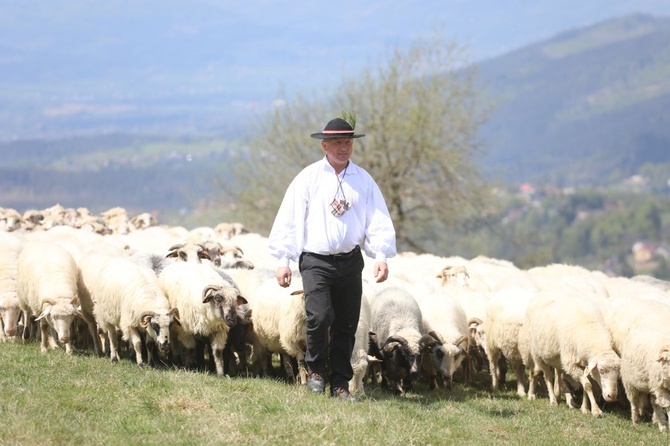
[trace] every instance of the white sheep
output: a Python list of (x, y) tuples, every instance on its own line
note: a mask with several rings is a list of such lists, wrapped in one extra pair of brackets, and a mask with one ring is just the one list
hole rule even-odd
[(527, 272), (534, 284), (541, 290), (550, 290), (560, 288), (569, 288), (579, 292), (590, 293), (594, 293), (604, 297), (608, 297), (608, 292), (602, 280), (606, 277), (601, 273), (592, 271), (580, 266), (554, 263), (549, 265), (531, 268)]
[(613, 348), (617, 353), (621, 353), (622, 345), (631, 332), (647, 327), (661, 327), (666, 325), (670, 319), (670, 305), (650, 299), (641, 299), (633, 297), (622, 296), (608, 298), (603, 311), (603, 316), (611, 335)]
[(352, 379), (349, 382), (349, 392), (365, 396), (364, 386), (363, 382), (368, 368), (369, 361), (377, 362), (379, 359), (371, 357), (368, 353), (369, 345), (369, 335), (371, 320), (370, 300), (374, 300), (375, 290), (365, 282), (363, 285), (363, 291), (361, 299), (361, 306), (354, 344), (351, 357), (351, 362), (353, 373)]
[[(593, 392), (590, 377), (600, 386), (605, 400), (611, 402), (617, 399), (620, 358), (612, 348), (611, 336), (603, 318), (597, 294), (593, 293), (576, 292), (567, 289), (543, 290), (530, 302), (524, 321), (531, 333), (530, 348), (534, 364), (543, 372), (549, 395), (551, 405), (558, 404), (552, 380), (553, 376), (552, 367), (565, 372), (565, 378), (579, 383), (584, 390), (581, 411), (588, 414), (590, 402), (592, 416), (602, 416), (602, 410), (598, 407)], [(572, 395), (566, 393), (567, 404), (572, 405)]]
[(50, 328), (56, 330), (60, 342), (64, 344), (67, 353), (71, 355), (71, 327), (75, 317), (80, 316), (77, 283), (77, 267), (73, 258), (66, 249), (55, 243), (36, 241), (31, 241), (25, 243), (18, 260), (17, 292), (20, 306), (25, 315), (24, 340), (30, 339), (30, 328), (34, 315), (38, 315), (37, 319), (40, 323), (42, 337), (41, 344), (41, 352), (47, 352), (47, 341), (52, 348), (57, 348), (57, 342)]
[(538, 292), (530, 288), (506, 288), (493, 293), (488, 306), (486, 314), (484, 348), (489, 364), (489, 368), (492, 380), (492, 391), (497, 391), (500, 385), (499, 380), (501, 373), (499, 369), (499, 362), (501, 356), (509, 362), (515, 372), (517, 380), (517, 395), (526, 396), (526, 384), (524, 358), (519, 346), (519, 333), (524, 323), (528, 306)]
[(420, 347), (419, 342), (424, 331), (421, 310), (415, 298), (407, 291), (401, 288), (387, 288), (380, 291), (371, 304), (371, 332), (377, 348), (383, 356), (382, 373), (383, 385), (394, 388), (400, 394), (412, 389), (412, 381), (417, 379), (420, 375), (419, 369)]
[[(287, 288), (280, 287), (274, 277), (266, 280), (256, 288), (249, 300), (253, 313), (253, 328), (257, 338), (257, 342), (254, 354), (254, 363), (259, 362), (264, 374), (268, 374), (268, 355), (275, 353), (282, 357), (283, 366), (290, 378), (294, 378), (298, 384), (307, 384), (307, 373), (305, 361), (306, 341), (306, 313), (304, 303), (304, 293), (302, 287), (302, 280), (299, 274), (293, 274), (291, 286)], [(290, 358), (294, 358), (298, 365), (297, 373), (292, 369)]]
[(656, 423), (661, 431), (666, 431), (668, 427), (668, 418), (666, 412), (670, 407), (670, 330), (665, 326), (655, 326), (651, 327), (645, 327), (630, 333), (622, 344), (621, 365), (621, 379), (631, 406), (631, 419), (633, 424), (637, 424), (647, 404), (647, 397), (651, 401), (653, 412), (652, 422)]
[(217, 375), (224, 376), (223, 357), (223, 351), (225, 347), (230, 327), (234, 326), (237, 320), (237, 305), (239, 294), (238, 290), (223, 278), (207, 264), (191, 262), (175, 262), (165, 267), (159, 277), (159, 281), (170, 303), (170, 308), (177, 308), (180, 325), (176, 327), (178, 341), (183, 348), (183, 359), (187, 366), (192, 365), (194, 359), (190, 357), (196, 346), (196, 337), (206, 337), (210, 342)]
[[(437, 386), (436, 375), (440, 375), (445, 384), (446, 388), (451, 389), (455, 371), (459, 368), (466, 357), (470, 346), (470, 339), (468, 327), (468, 323), (464, 309), (456, 299), (444, 293), (437, 292), (425, 295), (418, 299), (422, 317), (423, 328), (426, 333), (420, 338), (422, 374), (427, 374), (431, 389)], [(466, 372), (466, 381), (469, 376)]]
[[(88, 313), (91, 309), (97, 323), (108, 335), (110, 343), (110, 360), (116, 363), (119, 359), (119, 351), (117, 329), (122, 333), (122, 339), (129, 342), (134, 349), (138, 367), (143, 365), (142, 337), (146, 338), (148, 363), (152, 365), (155, 361), (152, 347), (155, 345), (162, 354), (167, 354), (170, 347), (170, 325), (176, 321), (175, 315), (176, 311), (170, 309), (170, 305), (154, 273), (151, 269), (139, 265), (124, 257), (96, 251), (84, 255), (79, 263), (80, 297), (83, 313)], [(96, 351), (100, 348), (96, 343)]]
[(10, 338), (16, 337), (18, 330), (18, 322), (20, 317), (21, 311), (18, 298), (16, 291), (7, 291), (3, 292), (0, 292), (0, 342), (3, 342)]
[(21, 221), (22, 219), (21, 214), (14, 209), (8, 208), (0, 208), (0, 232), (9, 232), (18, 231), (21, 227)]

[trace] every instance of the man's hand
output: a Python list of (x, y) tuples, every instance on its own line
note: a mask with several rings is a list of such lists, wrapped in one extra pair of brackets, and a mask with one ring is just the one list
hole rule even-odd
[(388, 266), (386, 262), (376, 262), (374, 265), (374, 276), (376, 279), (376, 283), (380, 283), (385, 281), (388, 277), (389, 272), (388, 270)]
[(278, 267), (275, 275), (279, 285), (285, 288), (291, 285), (291, 281), (292, 273), (290, 267)]

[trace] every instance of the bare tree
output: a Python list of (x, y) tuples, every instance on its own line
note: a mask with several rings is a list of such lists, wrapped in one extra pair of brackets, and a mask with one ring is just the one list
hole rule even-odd
[(235, 194), (236, 202), (246, 210), (240, 216), (250, 226), (260, 231), (269, 230), (286, 187), (299, 170), (323, 156), (322, 148), (308, 135), (322, 129), (325, 122), (345, 111), (353, 111), (358, 118), (357, 133), (365, 133), (367, 137), (356, 140), (352, 159), (371, 173), (378, 183), (385, 197), (396, 228), (399, 250), (410, 249), (418, 252), (435, 251), (435, 241), (442, 232), (482, 207), (485, 188), (473, 158), (479, 150), (476, 133), (488, 113), (488, 107), (476, 86), (476, 70), (465, 60), (463, 48), (442, 38), (437, 31), (430, 40), (415, 41), (408, 49), (395, 48), (375, 69), (367, 69), (353, 77), (343, 79), (342, 84), (329, 91), (330, 96), (310, 100), (299, 97), (260, 121), (258, 137), (252, 142), (246, 155), (246, 169), (239, 168), (236, 184), (244, 186)]

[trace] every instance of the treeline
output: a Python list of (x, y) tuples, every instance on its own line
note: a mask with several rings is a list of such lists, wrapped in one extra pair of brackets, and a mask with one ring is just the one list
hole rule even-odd
[[(555, 189), (550, 193), (541, 191), (523, 195), (509, 195), (501, 197), (499, 209), (484, 219), (465, 227), (450, 236), (441, 248), (453, 253), (469, 256), (482, 254), (511, 260), (519, 267), (525, 268), (557, 262), (580, 265), (618, 275), (649, 274), (659, 278), (670, 279), (669, 260), (663, 255), (670, 250), (670, 196), (650, 193), (639, 193), (585, 189), (567, 193)], [(634, 255), (633, 248), (636, 243), (649, 251), (649, 261), (642, 261)]]

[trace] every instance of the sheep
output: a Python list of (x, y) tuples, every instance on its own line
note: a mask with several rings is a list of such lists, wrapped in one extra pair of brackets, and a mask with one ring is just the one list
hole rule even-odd
[(375, 290), (367, 283), (363, 283), (363, 292), (361, 298), (361, 306), (354, 344), (351, 357), (351, 362), (353, 373), (352, 379), (349, 382), (349, 389), (350, 393), (365, 396), (363, 381), (366, 374), (369, 362), (378, 362), (379, 359), (372, 357), (368, 354), (369, 344), (369, 332), (371, 320), (370, 300), (374, 298)]
[(653, 410), (652, 422), (657, 424), (660, 431), (666, 431), (668, 427), (668, 418), (666, 412), (670, 406), (670, 331), (664, 326), (654, 326), (643, 328), (630, 333), (622, 344), (621, 367), (621, 379), (631, 407), (631, 422), (636, 425), (646, 406), (648, 396), (651, 402)]
[(196, 346), (196, 337), (204, 337), (211, 343), (212, 355), (218, 377), (224, 375), (223, 358), (223, 353), (227, 340), (229, 329), (237, 323), (237, 301), (240, 296), (237, 288), (227, 282), (215, 271), (209, 265), (192, 262), (175, 262), (165, 267), (159, 277), (159, 281), (170, 303), (171, 308), (177, 308), (180, 325), (176, 326), (177, 340), (186, 349), (182, 353), (183, 359), (187, 366), (192, 364), (194, 359), (191, 355)]
[[(282, 365), (289, 379), (294, 379), (297, 384), (306, 385), (307, 379), (307, 369), (305, 361), (306, 341), (306, 313), (304, 305), (304, 293), (302, 289), (302, 280), (299, 274), (293, 274), (291, 288), (281, 288), (274, 277), (267, 279), (257, 287), (249, 301), (253, 311), (253, 327), (257, 338), (254, 359), (257, 366), (260, 361), (263, 374), (268, 374), (268, 355), (275, 353), (279, 354), (282, 359)], [(295, 359), (298, 368), (297, 372), (293, 370), (291, 359)]]
[(604, 297), (608, 297), (608, 292), (603, 282), (604, 276), (596, 272), (590, 271), (580, 266), (562, 264), (554, 263), (546, 266), (536, 267), (527, 270), (528, 274), (538, 289), (543, 290), (543, 289), (570, 288), (578, 292), (593, 293)]
[(220, 243), (213, 240), (208, 240), (200, 244), (207, 255), (214, 265), (219, 267), (233, 269), (253, 269), (254, 267), (253, 263), (245, 259), (243, 250), (236, 246), (227, 245), (225, 246)]
[(620, 354), (622, 350), (622, 345), (630, 333), (639, 329), (651, 326), (664, 327), (670, 319), (670, 305), (650, 299), (639, 299), (634, 297), (622, 296), (608, 298), (603, 315), (611, 336), (613, 349)]
[(157, 225), (157, 219), (151, 214), (146, 212), (133, 216), (129, 223), (130, 229), (134, 231), (148, 228)]
[(214, 232), (219, 236), (227, 240), (229, 240), (235, 236), (248, 233), (249, 231), (245, 229), (243, 223), (220, 223), (214, 227)]
[(519, 332), (524, 323), (527, 309), (537, 292), (526, 288), (507, 288), (494, 293), (491, 299), (486, 313), (484, 349), (488, 360), (492, 383), (492, 391), (497, 391), (500, 384), (499, 379), (502, 375), (499, 369), (499, 362), (502, 358), (507, 360), (515, 371), (517, 382), (517, 395), (526, 396), (526, 385), (524, 359), (519, 347)]
[(0, 208), (0, 231), (10, 232), (17, 231), (21, 228), (21, 214), (15, 210), (10, 208)]
[(131, 231), (127, 211), (121, 207), (115, 207), (101, 213), (103, 217), (103, 222), (108, 229), (114, 234), (126, 234)]
[[(592, 388), (591, 379), (600, 385), (605, 401), (611, 402), (617, 399), (620, 358), (612, 348), (612, 340), (597, 301), (598, 294), (593, 293), (575, 292), (569, 289), (543, 290), (530, 302), (524, 322), (532, 334), (530, 340), (530, 349), (534, 365), (543, 372), (549, 395), (551, 405), (558, 404), (552, 380), (552, 367), (564, 371), (566, 379), (579, 382), (584, 390), (581, 408), (583, 413), (588, 413), (590, 402), (592, 416), (602, 416), (602, 411), (597, 405)], [(571, 395), (566, 394), (568, 405), (572, 404)]]
[(230, 376), (237, 375), (241, 373), (248, 374), (249, 370), (247, 358), (247, 344), (250, 340), (251, 335), (250, 331), (253, 331), (252, 314), (252, 310), (247, 300), (242, 297), (238, 297), (237, 308), (237, 321), (236, 325), (230, 328), (226, 345), (223, 352), (223, 359), (224, 373)]
[(4, 342), (9, 338), (13, 338), (17, 335), (18, 329), (18, 322), (20, 317), (21, 311), (18, 298), (16, 291), (6, 291), (4, 292), (0, 292), (0, 342)]
[(637, 275), (631, 278), (631, 279), (635, 281), (649, 284), (656, 287), (662, 291), (670, 293), (670, 282), (665, 280), (658, 279), (654, 277), (646, 275)]
[(25, 324), (23, 338), (27, 341), (30, 337), (30, 328), (33, 316), (38, 315), (35, 321), (40, 321), (42, 337), (41, 342), (41, 352), (47, 352), (47, 340), (52, 348), (57, 348), (56, 340), (49, 328), (53, 328), (57, 332), (60, 343), (64, 343), (67, 355), (72, 353), (71, 340), (71, 328), (74, 318), (82, 315), (78, 307), (79, 303), (77, 285), (77, 267), (74, 259), (66, 249), (55, 243), (40, 241), (30, 241), (25, 244), (18, 258), (17, 291), (20, 307), (24, 314)]
[(44, 215), (39, 211), (31, 209), (26, 211), (22, 214), (21, 225), (22, 228), (27, 231), (31, 231), (41, 229), (41, 224), (44, 219)]
[(466, 357), (470, 344), (470, 340), (466, 315), (462, 307), (456, 299), (441, 293), (434, 293), (422, 297), (419, 301), (419, 306), (421, 311), (423, 327), (426, 333), (420, 338), (422, 372), (429, 380), (431, 389), (436, 388), (437, 383), (436, 379), (438, 372), (444, 382), (447, 389), (452, 388), (454, 374)]
[(16, 336), (18, 328), (18, 322), (21, 311), (19, 304), (17, 293), (16, 283), (18, 271), (18, 258), (23, 245), (20, 239), (13, 234), (0, 232), (0, 339)]
[[(155, 344), (163, 355), (167, 354), (170, 348), (170, 327), (173, 322), (179, 323), (174, 309), (170, 309), (170, 305), (152, 269), (141, 266), (124, 257), (94, 251), (86, 254), (79, 263), (80, 298), (83, 309), (87, 312), (91, 309), (96, 322), (108, 335), (110, 343), (110, 361), (119, 362), (117, 329), (122, 333), (122, 339), (129, 342), (135, 352), (136, 362), (139, 367), (143, 367), (142, 336), (146, 337), (147, 351), (147, 362), (152, 366), (155, 362), (153, 352)], [(98, 352), (100, 347), (96, 345)]]
[(423, 333), (422, 315), (420, 307), (414, 297), (406, 290), (394, 287), (381, 290), (371, 304), (371, 337), (378, 350), (383, 355), (382, 372), (382, 385), (389, 387), (393, 387), (398, 394), (403, 394), (407, 391), (412, 389), (412, 382), (419, 378), (420, 339)]

